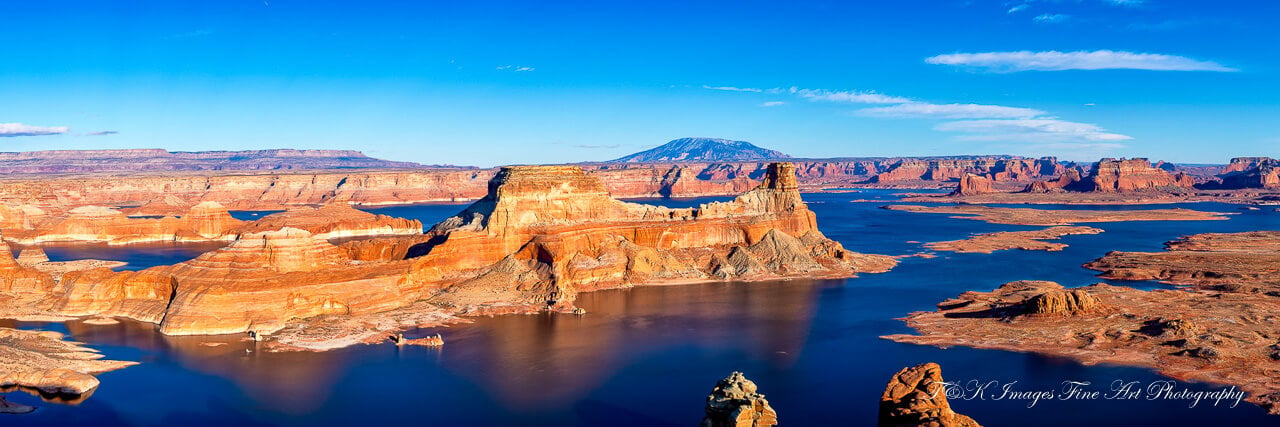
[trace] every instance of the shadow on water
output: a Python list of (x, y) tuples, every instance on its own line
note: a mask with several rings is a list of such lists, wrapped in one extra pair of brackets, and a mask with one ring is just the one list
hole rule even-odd
[[(1104, 391), (1114, 380), (1152, 382), (1165, 380), (1148, 369), (1082, 365), (1068, 360), (1013, 352), (911, 345), (879, 339), (881, 335), (912, 332), (898, 318), (969, 290), (989, 290), (1011, 280), (1037, 279), (1078, 286), (1102, 281), (1080, 265), (1113, 250), (1160, 250), (1163, 242), (1186, 234), (1280, 228), (1280, 213), (1244, 213), (1225, 221), (1104, 223), (1102, 234), (1067, 236), (1063, 252), (1003, 251), (992, 254), (938, 254), (938, 258), (907, 257), (894, 271), (846, 280), (806, 280), (643, 287), (581, 294), (578, 302), (587, 315), (542, 314), (475, 318), (473, 323), (411, 334), (443, 333), (448, 344), (438, 349), (384, 345), (360, 346), (320, 353), (268, 353), (240, 337), (165, 337), (154, 326), (135, 322), (109, 325), (10, 323), (17, 327), (59, 330), (102, 351), (106, 357), (139, 361), (140, 365), (101, 375), (102, 384), (92, 398), (75, 407), (47, 404), (24, 394), (12, 394), (11, 400), (42, 407), (34, 414), (4, 420), (22, 425), (227, 425), (369, 425), (385, 423), (459, 425), (649, 426), (694, 424), (701, 418), (703, 399), (717, 380), (737, 369), (758, 383), (786, 425), (873, 425), (879, 397), (890, 376), (902, 367), (928, 361), (941, 362), (947, 381), (996, 381), (1022, 391), (1057, 390), (1065, 380), (1087, 382)], [(1040, 401), (1030, 408), (1026, 400), (955, 400), (953, 406), (987, 426), (1170, 425), (1274, 426), (1278, 419), (1249, 404), (1234, 408), (1169, 400)], [(972, 233), (1033, 228), (879, 209), (880, 203), (849, 200), (892, 200), (900, 190), (807, 194), (825, 234), (855, 251), (901, 255), (922, 252), (924, 242), (964, 238)], [(463, 206), (399, 207), (396, 215), (426, 220), (451, 216)], [(1177, 382), (1177, 386), (1209, 391), (1216, 386)], [(1197, 204), (1188, 207), (1234, 211), (1234, 207)], [(1113, 282), (1149, 288), (1159, 284)]]

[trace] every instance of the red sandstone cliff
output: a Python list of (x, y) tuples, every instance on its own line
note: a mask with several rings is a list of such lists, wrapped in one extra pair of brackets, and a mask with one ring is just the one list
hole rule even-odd
[(1081, 190), (1087, 191), (1110, 192), (1125, 192), (1152, 189), (1191, 188), (1195, 182), (1188, 176), (1184, 174), (1172, 174), (1165, 170), (1155, 167), (1146, 158), (1120, 159), (1105, 158), (1094, 164), (1091, 173), (1080, 182)]

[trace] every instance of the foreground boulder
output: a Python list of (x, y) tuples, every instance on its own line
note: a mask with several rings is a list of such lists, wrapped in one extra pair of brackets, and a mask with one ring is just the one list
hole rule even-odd
[(708, 397), (705, 410), (706, 415), (700, 425), (702, 427), (770, 427), (778, 424), (777, 414), (769, 404), (764, 395), (757, 392), (757, 387), (755, 383), (745, 378), (741, 372), (733, 372), (727, 377), (719, 381)]
[(930, 362), (901, 370), (891, 378), (881, 399), (878, 426), (883, 427), (915, 427), (919, 426), (940, 427), (981, 427), (978, 423), (967, 416), (955, 413), (950, 407), (944, 387), (940, 365)]

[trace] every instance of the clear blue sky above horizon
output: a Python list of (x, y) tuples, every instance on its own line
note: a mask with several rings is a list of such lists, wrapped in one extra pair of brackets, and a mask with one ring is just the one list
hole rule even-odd
[(729, 137), (803, 157), (981, 154), (1054, 155), (1070, 160), (1092, 160), (1102, 156), (1141, 156), (1185, 163), (1222, 163), (1235, 156), (1280, 154), (1280, 2), (1136, 0), (882, 1), (474, 2), (245, 0), (207, 2), (42, 0), (5, 4), (0, 37), (10, 51), (0, 70), (0, 151), (108, 148), (163, 148), (176, 151), (276, 148), (356, 149), (381, 158), (429, 163), (480, 165), (608, 160), (687, 136)]

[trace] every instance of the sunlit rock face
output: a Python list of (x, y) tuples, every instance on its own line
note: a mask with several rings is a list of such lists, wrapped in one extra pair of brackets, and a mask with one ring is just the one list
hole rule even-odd
[(36, 244), (48, 242), (103, 242), (114, 245), (148, 242), (192, 242), (233, 240), (237, 231), (245, 222), (233, 218), (224, 206), (215, 202), (202, 202), (191, 207), (181, 215), (152, 218), (131, 217), (117, 209), (100, 206), (83, 206), (72, 209), (59, 218), (51, 218), (9, 231), (6, 240), (22, 244)]
[(1252, 188), (1280, 189), (1280, 160), (1264, 157), (1243, 157), (1231, 159), (1230, 163), (1224, 168), (1219, 176), (1223, 187), (1231, 189)]
[(1191, 188), (1194, 183), (1191, 177), (1184, 174), (1172, 174), (1165, 170), (1155, 167), (1146, 158), (1120, 159), (1113, 159), (1105, 158), (1094, 164), (1092, 171), (1080, 184), (1080, 189), (1087, 191), (1112, 192), (1126, 192), (1150, 189), (1173, 188)]
[(794, 169), (790, 163), (771, 163), (761, 184), (730, 202), (710, 203), (696, 208), (676, 209), (621, 202), (611, 198), (600, 182), (573, 166), (504, 167), (491, 184), (489, 195), (459, 215), (436, 226), (429, 234), (441, 241), (416, 262), (415, 270), (424, 277), (458, 278), (462, 280), (436, 297), (440, 302), (462, 306), (502, 302), (558, 305), (571, 301), (575, 292), (655, 282), (688, 282), (727, 279), (756, 279), (792, 276), (850, 276), (863, 271), (883, 271), (895, 264), (890, 258), (851, 253), (819, 233), (814, 215), (801, 200)]

